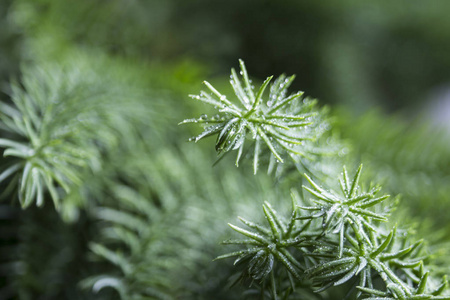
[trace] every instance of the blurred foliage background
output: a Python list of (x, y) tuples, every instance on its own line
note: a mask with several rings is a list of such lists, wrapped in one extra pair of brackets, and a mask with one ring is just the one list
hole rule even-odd
[[(209, 143), (186, 144), (187, 138), (197, 133), (196, 128), (176, 126), (185, 118), (203, 113), (203, 106), (188, 99), (187, 95), (198, 92), (204, 79), (227, 89), (229, 70), (242, 57), (255, 81), (262, 81), (267, 75), (297, 74), (292, 90), (301, 90), (331, 107), (335, 129), (350, 146), (349, 164), (363, 162), (371, 172), (367, 177), (383, 181), (387, 192), (403, 195), (401, 215), (410, 223), (419, 222), (418, 230), (443, 252), (450, 232), (448, 209), (450, 205), (450, 113), (444, 109), (450, 100), (450, 1), (442, 0), (429, 2), (417, 1), (284, 1), (130, 0), (2, 0), (0, 4), (0, 80), (2, 102), (11, 103), (11, 79), (20, 81), (29, 76), (43, 76), (38, 79), (53, 88), (50, 73), (56, 68), (63, 74), (94, 74), (79, 81), (80, 88), (105, 86), (104, 95), (116, 109), (105, 108), (109, 126), (97, 132), (107, 139), (101, 151), (101, 170), (84, 169), (77, 171), (82, 183), (72, 188), (56, 212), (49, 196), (43, 206), (21, 209), (15, 196), (6, 195), (0, 205), (0, 299), (115, 299), (177, 298), (182, 299), (236, 299), (240, 288), (229, 289), (226, 282), (233, 269), (229, 263), (210, 261), (223, 252), (219, 242), (228, 237), (227, 222), (234, 221), (237, 215), (260, 217), (259, 208), (264, 199), (280, 204), (287, 193), (274, 189), (270, 178), (264, 174), (253, 176), (243, 168), (237, 169), (228, 161), (211, 168), (215, 156)], [(35, 73), (26, 71), (34, 67), (48, 71)], [(7, 166), (10, 160), (3, 157), (0, 165)], [(55, 87), (56, 98), (62, 92)], [(332, 294), (322, 296), (332, 300)]]
[[(82, 1), (75, 3), (64, 1), (34, 1), (31, 8), (30, 3), (18, 1), (16, 5), (21, 9), (18, 17), (23, 29), (33, 36), (42, 31), (61, 35), (69, 42), (88, 47), (98, 47), (110, 54), (169, 64), (182, 59), (194, 59), (206, 64), (211, 74), (228, 76), (227, 70), (236, 62), (237, 57), (243, 58), (256, 77), (263, 78), (268, 74), (293, 73), (298, 75), (297, 87), (329, 103), (346, 103), (360, 109), (375, 105), (382, 105), (390, 111), (414, 107), (428, 98), (431, 90), (447, 83), (449, 74), (450, 22), (446, 16), (449, 4), (445, 1), (434, 1), (426, 4), (420, 1), (387, 3), (380, 1), (365, 3), (353, 0), (320, 2), (314, 1), (204, 1), (200, 0), (178, 1), (174, 0), (162, 1)], [(4, 48), (11, 53), (17, 53), (12, 46), (19, 30), (12, 30), (3, 38), (9, 46)]]

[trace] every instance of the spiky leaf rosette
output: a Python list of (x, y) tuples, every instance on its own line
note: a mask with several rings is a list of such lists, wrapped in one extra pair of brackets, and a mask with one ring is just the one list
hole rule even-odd
[[(384, 224), (378, 221), (387, 221), (386, 214), (381, 214), (377, 211), (387, 211), (382, 209), (374, 210), (368, 208), (376, 207), (389, 197), (376, 195), (381, 189), (378, 187), (366, 192), (358, 185), (362, 169), (361, 164), (354, 177), (350, 179), (345, 168), (340, 182), (341, 186), (341, 194), (330, 190), (326, 190), (306, 176), (312, 187), (302, 187), (316, 197), (313, 201), (317, 206), (300, 208), (317, 212), (313, 214), (299, 217), (299, 219), (313, 220), (322, 217), (321, 227), (324, 233), (316, 240), (311, 242), (315, 249), (306, 255), (316, 259), (321, 262), (305, 271), (312, 280), (321, 285), (319, 292), (331, 287), (343, 284), (359, 275), (359, 295), (364, 292), (372, 296), (378, 296), (382, 295), (396, 299), (448, 299), (443, 296), (437, 296), (444, 290), (445, 280), (443, 284), (428, 294), (425, 291), (428, 274), (424, 267), (424, 261), (428, 259), (428, 255), (423, 251), (422, 241), (411, 243), (413, 239), (410, 231), (398, 230), (395, 226), (391, 231), (386, 230)], [(386, 290), (381, 292), (374, 287), (373, 280), (380, 280), (384, 282)], [(391, 299), (392, 298), (372, 298), (367, 299)]]
[(22, 84), (12, 82), (10, 95), (13, 105), (1, 102), (0, 125), (3, 133), (0, 142), (0, 147), (4, 149), (3, 156), (9, 158), (4, 160), (3, 170), (0, 176), (0, 182), (11, 176), (11, 185), (19, 184), (19, 197), (22, 207), (26, 207), (35, 201), (38, 206), (43, 204), (45, 192), (49, 192), (56, 206), (58, 206), (60, 197), (58, 187), (62, 187), (66, 192), (70, 191), (71, 186), (82, 183), (79, 170), (88, 166), (98, 164), (99, 154), (95, 147), (89, 146), (90, 140), (82, 130), (85, 119), (89, 120), (89, 116), (82, 115), (81, 103), (77, 104), (86, 92), (79, 89), (79, 77), (73, 73), (69, 75), (57, 69), (47, 70), (36, 68), (23, 69)]
[(59, 200), (81, 186), (86, 173), (92, 173), (100, 169), (103, 153), (119, 144), (119, 135), (131, 136), (133, 132), (127, 118), (127, 111), (131, 105), (121, 104), (118, 99), (125, 91), (118, 92), (108, 84), (105, 78), (89, 69), (85, 64), (79, 64), (75, 62), (56, 66), (44, 63), (37, 66), (29, 66), (23, 69), (20, 83), (12, 82), (10, 89), (11, 102), (0, 102), (0, 148), (4, 149), (0, 167), (0, 183), (5, 183), (13, 191), (17, 185), (20, 203), (24, 208), (34, 203), (41, 206), (48, 192), (56, 207), (65, 210), (66, 203)]
[(302, 281), (301, 274), (304, 268), (293, 254), (291, 248), (299, 248), (303, 247), (302, 243), (307, 239), (303, 234), (307, 229), (311, 222), (307, 222), (301, 225), (296, 221), (297, 211), (293, 201), (293, 211), (289, 219), (282, 218), (272, 207), (267, 201), (263, 205), (263, 209), (265, 217), (269, 226), (267, 227), (240, 218), (241, 222), (245, 224), (250, 230), (229, 224), (232, 229), (246, 237), (246, 239), (240, 240), (232, 240), (224, 241), (223, 244), (245, 245), (247, 249), (237, 251), (220, 256), (216, 259), (222, 259), (232, 257), (237, 257), (234, 264), (245, 264), (246, 267), (241, 277), (249, 277), (253, 280), (261, 281), (264, 285), (267, 276), (270, 280), (270, 288), (271, 292), (276, 294), (276, 288), (274, 278), (275, 266), (277, 262), (284, 267), (292, 283), (294, 279), (298, 281)]
[(239, 78), (236, 71), (232, 68), (230, 81), (238, 101), (231, 101), (217, 90), (208, 82), (204, 82), (210, 92), (201, 91), (199, 95), (191, 95), (192, 98), (213, 106), (219, 111), (219, 115), (211, 116), (203, 115), (198, 118), (187, 119), (179, 124), (200, 123), (204, 125), (204, 131), (199, 135), (190, 139), (196, 142), (208, 136), (217, 135), (215, 149), (221, 156), (232, 150), (238, 150), (236, 165), (238, 165), (244, 149), (244, 143), (247, 138), (254, 142), (253, 157), (254, 174), (257, 172), (262, 145), (266, 146), (271, 154), (271, 161), (284, 162), (284, 156), (312, 158), (316, 153), (309, 143), (318, 139), (327, 129), (328, 125), (323, 119), (322, 114), (316, 107), (316, 100), (303, 99), (303, 91), (287, 95), (287, 90), (294, 79), (295, 75), (288, 77), (281, 75), (271, 84), (269, 96), (265, 98), (264, 93), (274, 76), (268, 77), (256, 92), (250, 80), (243, 61), (239, 59), (243, 83)]
[[(307, 255), (323, 261), (322, 262), (306, 270), (306, 274), (317, 283), (323, 286), (316, 292), (320, 292), (332, 286), (337, 286), (351, 281), (354, 277), (358, 276), (360, 280), (354, 281), (354, 286), (358, 285), (358, 296), (363, 292), (373, 296), (385, 295), (395, 297), (394, 299), (447, 299), (441, 297), (433, 298), (443, 292), (446, 282), (445, 278), (442, 285), (429, 292), (428, 296), (424, 298), (426, 285), (429, 272), (425, 270), (423, 261), (428, 257), (422, 250), (423, 240), (408, 244), (412, 237), (404, 232), (394, 227), (387, 235), (373, 233), (370, 237), (370, 243), (366, 242), (357, 231), (347, 230), (345, 236), (346, 242), (343, 249), (342, 257), (337, 256), (339, 245), (330, 241), (323, 241), (317, 242), (315, 250)], [(386, 291), (381, 291), (374, 282), (380, 280), (384, 282)]]
[(339, 234), (339, 256), (341, 256), (343, 249), (344, 235), (349, 224), (356, 227), (358, 231), (365, 240), (370, 242), (368, 231), (376, 231), (373, 225), (373, 221), (388, 221), (384, 215), (369, 209), (373, 206), (380, 203), (389, 197), (388, 195), (378, 196), (376, 194), (380, 191), (380, 187), (376, 187), (368, 191), (363, 191), (359, 184), (360, 175), (362, 170), (362, 165), (360, 165), (354, 177), (351, 181), (344, 166), (343, 177), (340, 181), (341, 193), (336, 192), (332, 190), (326, 190), (313, 181), (309, 176), (305, 174), (306, 178), (312, 187), (304, 186), (302, 187), (314, 196), (312, 200), (316, 205), (308, 207), (300, 206), (301, 209), (314, 212), (312, 214), (300, 217), (302, 219), (312, 219), (323, 218), (322, 227), (325, 234), (332, 232)]

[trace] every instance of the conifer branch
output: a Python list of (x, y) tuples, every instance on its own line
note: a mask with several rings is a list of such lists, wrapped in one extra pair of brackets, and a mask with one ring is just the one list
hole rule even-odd
[(314, 152), (311, 149), (312, 142), (317, 140), (323, 133), (327, 123), (320, 112), (316, 107), (316, 101), (304, 97), (301, 91), (287, 96), (287, 90), (296, 76), (287, 77), (281, 74), (271, 85), (268, 97), (263, 96), (274, 76), (268, 77), (257, 91), (255, 96), (254, 87), (249, 78), (244, 62), (239, 60), (243, 84), (232, 68), (230, 83), (233, 88), (238, 102), (234, 103), (218, 91), (208, 82), (204, 82), (209, 92), (201, 91), (199, 95), (191, 95), (191, 98), (213, 106), (220, 113), (210, 117), (204, 114), (197, 118), (183, 120), (180, 124), (195, 123), (203, 124), (204, 132), (189, 140), (196, 142), (206, 137), (217, 134), (215, 149), (220, 156), (224, 155), (232, 150), (238, 150), (236, 165), (239, 165), (244, 146), (244, 141), (248, 139), (255, 142), (255, 149), (253, 157), (253, 170), (255, 174), (258, 170), (261, 153), (259, 149), (261, 142), (266, 145), (271, 157), (279, 163), (283, 162), (292, 155), (306, 157)]
[[(217, 260), (236, 256), (235, 265), (245, 265), (240, 278), (250, 278), (259, 282), (261, 290), (268, 286), (274, 299), (278, 297), (280, 289), (273, 279), (280, 266), (291, 279), (290, 289), (294, 290), (297, 285), (313, 284), (308, 288), (319, 287), (314, 291), (319, 294), (327, 289), (349, 283), (357, 297), (365, 299), (449, 299), (442, 294), (447, 283), (445, 277), (441, 286), (433, 290), (426, 285), (430, 272), (423, 266), (429, 257), (423, 250), (422, 241), (412, 242), (412, 236), (398, 233), (407, 233), (403, 229), (387, 227), (390, 210), (383, 205), (390, 195), (379, 195), (380, 185), (365, 190), (361, 184), (362, 164), (351, 177), (344, 166), (339, 182), (340, 191), (324, 188), (326, 181), (312, 171), (304, 175), (307, 183), (302, 185), (303, 190), (312, 196), (308, 205), (294, 205), (290, 219), (285, 220), (266, 202), (262, 207), (268, 227), (263, 226), (241, 219), (250, 230), (229, 224), (232, 229), (246, 238), (241, 240), (230, 240), (223, 243), (247, 248), (219, 256)], [(280, 163), (287, 154), (298, 165), (303, 156), (309, 140), (315, 140), (321, 135), (316, 132), (323, 125), (319, 110), (304, 108), (312, 102), (300, 102), (302, 93), (286, 96), (286, 90), (294, 78), (282, 75), (271, 85), (269, 99), (263, 100), (263, 94), (273, 77), (268, 77), (255, 95), (244, 64), (240, 61), (243, 84), (232, 69), (231, 84), (240, 103), (234, 104), (207, 83), (212, 95), (203, 92), (193, 98), (216, 107), (220, 114), (211, 118), (204, 115), (197, 119), (187, 119), (181, 123), (200, 123), (205, 125), (205, 131), (191, 140), (197, 141), (207, 136), (218, 134), (215, 148), (221, 155), (238, 148), (237, 165), (242, 155), (245, 139), (255, 140), (255, 149), (253, 158), (254, 174), (257, 170), (261, 144), (265, 144), (268, 152)], [(374, 286), (373, 280), (383, 282), (384, 286)], [(293, 193), (293, 204), (303, 200), (297, 198)], [(291, 293), (285, 290), (287, 296)]]

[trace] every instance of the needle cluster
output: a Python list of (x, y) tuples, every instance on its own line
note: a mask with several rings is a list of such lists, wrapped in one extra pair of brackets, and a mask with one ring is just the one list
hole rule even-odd
[[(298, 193), (292, 193), (293, 210), (289, 218), (283, 218), (267, 201), (263, 205), (264, 216), (268, 227), (240, 218), (246, 229), (229, 224), (233, 230), (245, 238), (223, 242), (239, 246), (238, 250), (218, 257), (217, 259), (236, 257), (234, 264), (243, 266), (240, 279), (248, 278), (265, 296), (267, 290), (272, 299), (295, 297), (311, 297), (302, 292), (308, 289), (323, 295), (332, 287), (347, 286), (347, 298), (378, 300), (401, 299), (450, 299), (445, 293), (447, 281), (444, 276), (440, 285), (436, 285), (438, 279), (432, 275), (432, 268), (427, 266), (431, 258), (422, 240), (417, 241), (411, 231), (390, 224), (392, 205), (385, 205), (390, 196), (381, 194), (382, 186), (370, 184), (367, 189), (361, 180), (362, 168), (361, 164), (351, 177), (344, 166), (341, 175), (328, 178), (309, 170), (308, 174), (301, 174), (305, 180), (302, 189), (310, 198), (300, 197)], [(264, 99), (263, 94), (273, 77), (268, 77), (255, 94), (244, 65), (240, 60), (243, 87), (233, 69), (230, 82), (240, 103), (236, 105), (206, 82), (211, 94), (203, 91), (193, 98), (216, 107), (220, 114), (214, 117), (203, 115), (199, 118), (186, 120), (181, 123), (202, 123), (206, 129), (192, 140), (196, 141), (217, 134), (216, 150), (221, 154), (238, 149), (237, 165), (243, 152), (244, 142), (249, 139), (254, 141), (253, 166), (256, 174), (259, 155), (265, 151), (279, 162), (283, 161), (282, 156), (287, 154), (295, 161), (300, 157), (304, 157), (308, 141), (315, 140), (321, 134), (319, 129), (324, 125), (322, 113), (308, 100), (301, 101), (302, 92), (286, 96), (286, 90), (294, 78), (281, 76), (272, 84), (268, 98)], [(327, 187), (337, 176), (340, 189), (336, 190)], [(265, 150), (261, 148), (261, 144), (266, 144)], [(282, 281), (291, 283), (286, 286)]]
[[(312, 207), (296, 205), (287, 223), (273, 209), (267, 202), (263, 206), (265, 217), (270, 226), (269, 229), (241, 218), (244, 224), (254, 230), (252, 232), (230, 224), (235, 231), (250, 239), (224, 242), (226, 244), (246, 245), (246, 249), (220, 256), (219, 259), (237, 256), (235, 264), (247, 262), (247, 270), (242, 274), (263, 282), (267, 277), (271, 283), (273, 298), (277, 299), (276, 288), (273, 283), (274, 261), (278, 261), (286, 270), (290, 277), (298, 282), (292, 284), (291, 291), (308, 281), (318, 294), (332, 287), (349, 283), (351, 293), (359, 299), (450, 299), (450, 296), (441, 296), (447, 285), (446, 277), (441, 285), (433, 288), (426, 286), (430, 271), (424, 266), (429, 257), (424, 249), (423, 240), (412, 242), (414, 238), (411, 234), (394, 226), (389, 231), (384, 223), (389, 219), (388, 211), (381, 214), (375, 211), (388, 196), (375, 196), (381, 188), (375, 188), (365, 193), (359, 183), (362, 167), (360, 166), (351, 181), (344, 167), (343, 177), (340, 181), (343, 195), (319, 186), (306, 175), (311, 187), (303, 186), (304, 190), (310, 192), (314, 197), (311, 201), (317, 205)], [(304, 210), (316, 212), (312, 214), (304, 214)], [(300, 200), (293, 196), (294, 203)]]
[[(191, 98), (213, 106), (218, 110), (219, 114), (211, 116), (204, 114), (198, 118), (186, 119), (179, 124), (194, 123), (201, 123), (204, 127), (204, 131), (197, 136), (189, 139), (196, 142), (211, 135), (217, 135), (215, 148), (219, 155), (225, 154), (232, 150), (238, 150), (236, 165), (238, 165), (244, 151), (245, 140), (251, 140), (253, 144), (253, 165), (254, 173), (257, 172), (262, 145), (265, 145), (270, 152), (271, 160), (282, 163), (286, 155), (291, 156), (310, 157), (314, 154), (309, 143), (318, 139), (327, 128), (327, 124), (323, 119), (316, 106), (317, 101), (302, 97), (304, 92), (299, 92), (288, 95), (287, 90), (295, 78), (294, 74), (288, 77), (281, 75), (271, 83), (273, 76), (268, 77), (256, 92), (248, 75), (244, 62), (239, 59), (242, 81), (233, 68), (231, 72), (230, 83), (235, 93), (236, 100), (231, 100), (225, 95), (216, 90), (209, 82), (203, 81), (209, 91), (201, 91), (199, 95), (191, 95)], [(270, 84), (270, 91), (267, 97), (263, 95)]]

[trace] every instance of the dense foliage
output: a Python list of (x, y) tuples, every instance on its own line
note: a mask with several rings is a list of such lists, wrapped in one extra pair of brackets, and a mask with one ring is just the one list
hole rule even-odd
[[(382, 111), (370, 111), (359, 117), (354, 111), (366, 109), (374, 102), (393, 96), (400, 98), (397, 104), (383, 103), (390, 109), (397, 109), (410, 100), (418, 101), (449, 72), (449, 63), (442, 40), (447, 40), (445, 1), (439, 7), (414, 4), (401, 11), (396, 4), (372, 4), (372, 15), (353, 0), (327, 5), (314, 1), (228, 1), (224, 4), (201, 0), (135, 1), (95, 1), (9, 0), (0, 2), (0, 197), (0, 299), (421, 299), (450, 299), (446, 278), (450, 266), (448, 213), (450, 198), (450, 142), (437, 128), (411, 123), (398, 116), (386, 117)], [(377, 51), (393, 41), (399, 46), (389, 51), (406, 53), (398, 61)], [(412, 65), (422, 72), (384, 73)], [(417, 44), (426, 58), (418, 64)], [(420, 33), (415, 41), (403, 29), (409, 26), (412, 34)], [(361, 49), (371, 60), (355, 55)], [(323, 102), (347, 105), (326, 107)], [(354, 38), (363, 35), (370, 44)], [(404, 88), (405, 77), (412, 89)], [(366, 27), (356, 24), (364, 18)], [(320, 101), (304, 95), (320, 96)], [(302, 87), (307, 93), (294, 91)]]
[[(361, 164), (351, 180), (344, 165), (339, 181), (340, 193), (326, 187), (329, 180), (309, 169), (304, 170), (311, 174), (303, 174), (308, 184), (301, 187), (314, 198), (292, 196), (292, 211), (286, 220), (276, 212), (268, 202), (262, 205), (268, 228), (243, 219), (240, 220), (253, 231), (229, 224), (232, 229), (248, 238), (243, 240), (228, 240), (223, 243), (242, 245), (244, 249), (219, 256), (218, 259), (238, 256), (233, 264), (244, 264), (244, 270), (239, 278), (258, 282), (257, 289), (262, 297), (266, 297), (266, 290), (272, 299), (306, 296), (303, 291), (297, 291), (301, 287), (320, 293), (330, 288), (347, 284), (347, 297), (370, 299), (450, 299), (450, 296), (442, 296), (448, 284), (445, 275), (440, 286), (434, 286), (433, 280), (427, 285), (433, 266), (425, 266), (430, 260), (430, 255), (423, 247), (423, 240), (416, 241), (408, 227), (391, 226), (386, 224), (396, 203), (389, 205), (382, 205), (389, 195), (377, 195), (383, 187), (371, 184), (366, 188), (360, 185), (362, 166)], [(218, 99), (204, 92), (193, 98), (215, 106), (222, 115), (211, 119), (207, 117), (186, 120), (182, 123), (206, 123), (205, 130), (194, 141), (217, 133), (216, 150), (219, 154), (238, 149), (237, 165), (246, 139), (255, 140), (255, 153), (253, 157), (253, 166), (255, 175), (258, 168), (259, 144), (260, 140), (265, 142), (272, 158), (271, 163), (284, 163), (278, 152), (286, 150), (296, 164), (300, 158), (314, 160), (310, 157), (305, 157), (303, 149), (311, 148), (302, 141), (309, 140), (316, 144), (317, 140), (308, 136), (308, 126), (320, 127), (321, 118), (314, 119), (304, 113), (301, 105), (291, 103), (303, 93), (296, 93), (287, 97), (276, 93), (290, 83), (291, 79), (273, 82), (267, 103), (262, 100), (265, 89), (272, 77), (266, 79), (255, 96), (244, 64), (241, 60), (241, 72), (245, 85), (244, 92), (233, 68), (230, 82), (234, 89), (235, 95), (246, 109), (242, 111), (208, 83), (204, 82)], [(278, 112), (282, 108), (289, 104), (289, 111)], [(321, 182), (315, 182), (310, 176), (318, 177)], [(335, 154), (334, 161), (340, 161), (339, 156)], [(335, 174), (330, 178), (336, 178), (338, 171), (334, 170)], [(315, 284), (320, 287), (314, 290)], [(314, 114), (322, 114), (313, 110)], [(215, 125), (207, 125), (212, 121)]]

